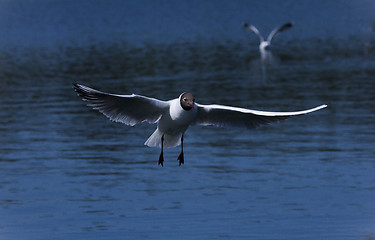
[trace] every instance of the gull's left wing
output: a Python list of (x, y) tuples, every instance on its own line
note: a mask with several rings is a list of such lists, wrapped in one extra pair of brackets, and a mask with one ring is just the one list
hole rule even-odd
[(289, 112), (276, 112), (260, 111), (242, 108), (219, 105), (206, 105), (196, 104), (198, 108), (197, 118), (195, 123), (201, 125), (214, 125), (222, 127), (230, 126), (237, 127), (255, 128), (262, 125), (267, 124), (285, 119), (292, 116), (300, 115), (309, 113), (327, 107), (327, 105), (323, 105), (310, 109), (301, 111)]
[(291, 22), (287, 22), (289, 23), (286, 23), (276, 28), (271, 32), (267, 38), (267, 42), (270, 44), (272, 40), (276, 35), (277, 34), (280, 32), (284, 31), (292, 27), (293, 25), (293, 23)]

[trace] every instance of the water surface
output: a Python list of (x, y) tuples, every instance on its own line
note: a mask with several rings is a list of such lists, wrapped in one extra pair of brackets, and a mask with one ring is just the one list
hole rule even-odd
[[(375, 6), (369, 1), (310, 4), (303, 1), (272, 1), (261, 3), (207, 1), (200, 3), (193, 1), (179, 4), (175, 1), (145, 2), (113, 2), (107, 5), (100, 1), (90, 7), (82, 1), (68, 1), (65, 6), (53, 1), (1, 1), (2, 28), (7, 35), (1, 40), (0, 57), (0, 235), (1, 239), (253, 239), (371, 239), (375, 237), (375, 169), (373, 144), (375, 140), (375, 84), (375, 44), (369, 12)], [(166, 100), (177, 97), (184, 91), (192, 91), (201, 104), (217, 103), (271, 111), (292, 111), (328, 104), (327, 109), (254, 130), (192, 126), (187, 132), (185, 139), (185, 164), (179, 168), (177, 158), (180, 148), (166, 149), (164, 169), (157, 165), (159, 149), (145, 147), (143, 143), (156, 127), (146, 124), (130, 127), (113, 122), (85, 106), (72, 89), (71, 82), (78, 82), (104, 91), (116, 93), (135, 93)], [(266, 31), (291, 18), (296, 23), (295, 28), (276, 38), (272, 61), (262, 61), (257, 48), (257, 38), (241, 29), (241, 20), (253, 21)], [(274, 15), (267, 19), (266, 9)], [(40, 9), (47, 13), (38, 15)], [(344, 28), (354, 25), (358, 28)]]

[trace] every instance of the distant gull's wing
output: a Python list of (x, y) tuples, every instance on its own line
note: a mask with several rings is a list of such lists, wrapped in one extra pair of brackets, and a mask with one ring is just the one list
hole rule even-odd
[(278, 33), (286, 30), (292, 27), (293, 25), (293, 23), (291, 22), (287, 22), (289, 23), (286, 23), (274, 29), (269, 35), (267, 39), (267, 42), (270, 44), (272, 40), (275, 36)]
[(198, 108), (198, 113), (196, 121), (196, 124), (203, 125), (214, 125), (223, 127), (228, 126), (238, 127), (255, 128), (262, 125), (267, 124), (285, 119), (292, 116), (306, 114), (327, 107), (327, 105), (323, 105), (310, 109), (301, 111), (291, 112), (274, 112), (260, 111), (248, 109), (227, 106), (219, 105), (205, 105), (197, 104)]
[(264, 39), (263, 37), (260, 33), (258, 29), (254, 26), (250, 24), (246, 23), (245, 24), (244, 22), (243, 27), (253, 32), (259, 37), (261, 43), (262, 41), (263, 43)]
[(169, 106), (168, 102), (133, 94), (131, 95), (119, 95), (102, 92), (79, 84), (73, 83), (75, 90), (83, 99), (85, 101), (89, 102), (88, 106), (90, 106), (102, 113), (111, 120), (133, 126), (138, 123), (144, 122), (145, 121), (149, 123), (156, 123), (160, 118), (163, 113)]

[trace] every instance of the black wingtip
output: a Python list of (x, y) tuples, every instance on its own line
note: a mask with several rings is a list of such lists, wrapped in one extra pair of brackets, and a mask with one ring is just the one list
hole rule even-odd
[(72, 83), (72, 84), (75, 89), (80, 88), (81, 85), (77, 83), (73, 82)]
[(73, 82), (72, 85), (73, 85), (73, 89), (77, 92), (80, 88), (80, 85), (77, 83)]
[(281, 32), (286, 30), (292, 27), (294, 24), (293, 22), (288, 22), (280, 26), (277, 30), (277, 31)]
[(287, 22), (286, 24), (285, 22), (285, 27), (289, 28), (290, 27), (294, 26), (294, 22)]
[(244, 28), (248, 28), (249, 26), (249, 24), (245, 22), (243, 22), (243, 26)]
[(74, 83), (72, 83), (74, 91), (78, 94), (78, 96), (83, 98), (84, 102), (85, 101), (90, 99), (88, 94), (89, 93), (85, 91), (80, 84), (72, 82)]

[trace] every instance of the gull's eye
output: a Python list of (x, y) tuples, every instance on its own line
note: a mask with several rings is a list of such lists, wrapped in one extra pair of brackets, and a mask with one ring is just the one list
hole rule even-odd
[(182, 100), (186, 102), (187, 100), (187, 98), (185, 98)]

